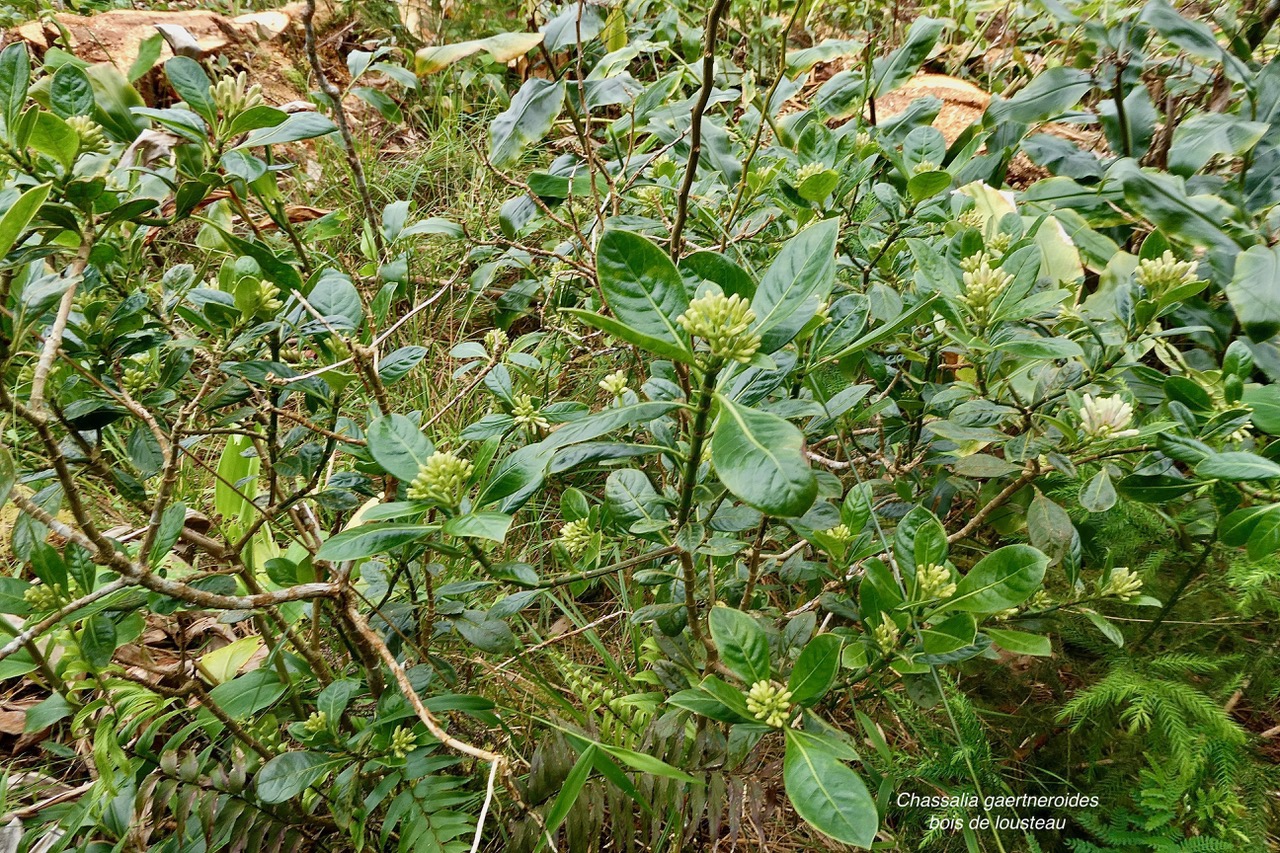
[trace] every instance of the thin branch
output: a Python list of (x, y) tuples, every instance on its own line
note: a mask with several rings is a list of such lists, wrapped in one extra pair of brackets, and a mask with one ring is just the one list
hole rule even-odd
[(672, 230), (669, 250), (673, 259), (679, 259), (682, 235), (687, 218), (689, 198), (700, 158), (702, 134), (702, 120), (708, 105), (714, 83), (715, 56), (720, 20), (728, 4), (728, 0), (715, 0), (707, 15), (704, 35), (702, 85), (691, 115), (690, 149), (685, 172), (676, 202), (676, 213)]
[(28, 643), (34, 640), (55, 626), (68, 616), (77, 611), (130, 585), (129, 581), (122, 578), (108, 583), (89, 593), (64, 605), (35, 624), (27, 626), (8, 643), (0, 649), (0, 661), (15, 653)]
[(318, 56), (314, 28), (314, 17), (316, 10), (316, 0), (307, 0), (301, 16), (305, 36), (304, 49), (320, 89), (331, 102), (335, 120), (338, 126), (344, 152), (363, 206), (370, 233), (379, 257), (384, 253), (384, 242), (362, 165), (357, 154), (342, 100), (342, 94), (327, 77)]
[(43, 417), (43, 402), (44, 388), (63, 339), (73, 305), (79, 281), (88, 263), (94, 240), (94, 235), (91, 226), (82, 234), (80, 248), (66, 278), (69, 284), (60, 301), (58, 311), (53, 324), (44, 340), (42, 352), (33, 372), (31, 390), (28, 401), (31, 411)]

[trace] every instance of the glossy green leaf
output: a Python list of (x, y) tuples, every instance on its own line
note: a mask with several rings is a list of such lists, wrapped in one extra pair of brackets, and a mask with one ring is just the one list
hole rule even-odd
[(0, 258), (8, 254), (48, 196), (51, 188), (49, 184), (41, 184), (24, 192), (0, 218)]
[(492, 121), (489, 130), (490, 141), (489, 159), (496, 168), (507, 168), (516, 164), (527, 147), (541, 140), (551, 129), (562, 108), (565, 95), (565, 84), (561, 81), (552, 81), (538, 77), (530, 77), (512, 98), (509, 107)]
[(1247, 335), (1255, 341), (1263, 341), (1280, 332), (1280, 247), (1255, 246), (1237, 256), (1233, 278), (1225, 289), (1232, 308)]
[(1013, 607), (1025, 601), (1039, 589), (1048, 565), (1048, 556), (1028, 545), (1009, 545), (990, 553), (970, 569), (957, 585), (957, 591), (947, 604), (948, 608), (980, 613), (993, 613)]
[(1015, 654), (1046, 657), (1052, 655), (1052, 646), (1049, 637), (1024, 632), (1004, 629), (984, 628), (984, 632), (1000, 647)]
[(339, 533), (326, 541), (316, 554), (316, 559), (334, 562), (359, 559), (373, 556), (412, 542), (437, 529), (435, 525), (369, 523)]
[(446, 521), (441, 528), (444, 533), (455, 536), (467, 538), (480, 538), (502, 543), (513, 520), (512, 516), (497, 512), (476, 512), (455, 517)]
[(370, 453), (382, 468), (403, 482), (412, 482), (435, 449), (413, 420), (399, 414), (390, 414), (378, 418), (369, 425), (366, 436)]
[(739, 499), (766, 514), (779, 517), (797, 517), (807, 511), (817, 496), (817, 482), (804, 454), (802, 433), (795, 426), (775, 415), (739, 405), (717, 394), (720, 412), (711, 441), (711, 458), (721, 482)]
[(688, 309), (689, 297), (679, 271), (666, 253), (647, 238), (631, 232), (612, 230), (606, 232), (599, 242), (596, 259), (597, 276), (608, 307), (619, 322), (641, 334), (660, 341), (679, 350), (690, 350), (689, 336), (677, 323), (677, 318)]
[(100, 614), (89, 617), (83, 624), (78, 637), (82, 655), (92, 669), (101, 670), (109, 664), (116, 648), (117, 640), (116, 626), (110, 618), (105, 615)]
[(830, 633), (822, 633), (812, 638), (803, 648), (793, 667), (788, 683), (788, 688), (792, 694), (792, 701), (801, 705), (808, 706), (822, 697), (831, 688), (839, 668), (842, 644), (840, 638)]
[(328, 772), (341, 764), (343, 759), (335, 759), (322, 753), (306, 751), (289, 751), (276, 756), (265, 763), (255, 776), (255, 786), (258, 798), (269, 804), (282, 803), (296, 796), (309, 787), (319, 782)]
[(1034, 78), (1031, 83), (1006, 100), (994, 99), (986, 111), (986, 119), (993, 123), (1010, 122), (1021, 124), (1035, 124), (1057, 116), (1080, 101), (1092, 86), (1092, 76), (1087, 72), (1065, 66), (1060, 66), (1046, 70)]
[(1079, 500), (1082, 507), (1092, 513), (1100, 513), (1105, 512), (1113, 507), (1117, 500), (1117, 493), (1108, 471), (1104, 468), (1091, 478), (1081, 489), (1079, 496)]
[(30, 62), (26, 44), (21, 40), (13, 40), (0, 53), (0, 116), (3, 117), (7, 131), (12, 134), (16, 122), (26, 103), (30, 77)]
[(545, 831), (539, 844), (538, 850), (544, 845), (548, 837), (554, 838), (557, 831), (575, 804), (591, 772), (598, 750), (595, 744), (590, 744), (581, 753), (578, 759), (565, 777), (548, 813), (544, 819)]
[(165, 74), (174, 90), (189, 108), (211, 123), (216, 122), (218, 111), (213, 99), (211, 82), (200, 62), (185, 56), (177, 56), (165, 63)]
[(327, 117), (317, 112), (306, 111), (290, 114), (282, 123), (252, 131), (234, 150), (283, 144), (324, 136), (337, 130), (337, 126)]
[(58, 68), (51, 78), (49, 94), (50, 100), (50, 109), (58, 116), (65, 119), (74, 116), (89, 116), (94, 108), (94, 99), (92, 86), (85, 71), (76, 64), (68, 63)]
[(834, 254), (839, 222), (835, 219), (822, 221), (804, 230), (786, 242), (759, 283), (751, 307), (757, 318), (755, 329), (761, 334), (760, 352), (772, 353), (791, 341), (813, 316), (822, 300), (830, 293), (835, 273)]
[(1280, 479), (1280, 464), (1270, 460), (1245, 451), (1231, 451), (1213, 454), (1196, 465), (1195, 470), (1198, 476), (1209, 479), (1216, 479), (1233, 482)]
[(840, 842), (868, 849), (874, 841), (878, 830), (879, 820), (875, 801), (858, 775), (834, 756), (836, 751), (824, 738), (794, 729), (785, 729), (786, 745), (783, 768), (785, 790), (793, 807), (799, 815), (817, 830)]
[(708, 620), (711, 635), (724, 663), (749, 686), (757, 682), (770, 680), (770, 657), (768, 640), (765, 631), (753, 617), (739, 610), (723, 606), (718, 606), (711, 609)]

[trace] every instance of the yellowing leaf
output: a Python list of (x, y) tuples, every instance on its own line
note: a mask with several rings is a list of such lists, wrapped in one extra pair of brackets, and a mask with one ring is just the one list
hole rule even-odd
[(492, 62), (508, 62), (523, 55), (541, 43), (543, 38), (542, 33), (501, 33), (486, 38), (424, 48), (416, 52), (416, 70), (419, 75), (424, 76), (436, 73), (465, 58), (485, 51)]
[(260, 636), (253, 635), (242, 638), (214, 651), (207, 653), (200, 658), (200, 665), (207, 675), (218, 683), (223, 683), (235, 677), (239, 671), (262, 647), (262, 640)]

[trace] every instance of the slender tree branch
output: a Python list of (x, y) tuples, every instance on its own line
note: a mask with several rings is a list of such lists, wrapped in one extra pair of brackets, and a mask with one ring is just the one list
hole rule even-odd
[(728, 0), (714, 0), (707, 16), (704, 33), (702, 79), (700, 92), (691, 114), (690, 150), (683, 179), (676, 201), (676, 212), (671, 235), (669, 251), (673, 259), (679, 259), (682, 235), (687, 219), (689, 199), (700, 158), (702, 138), (702, 121), (709, 102), (714, 84), (715, 58), (720, 20), (728, 4)]

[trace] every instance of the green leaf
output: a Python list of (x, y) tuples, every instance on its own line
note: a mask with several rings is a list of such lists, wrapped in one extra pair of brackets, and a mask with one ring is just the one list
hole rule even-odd
[(816, 829), (835, 840), (868, 849), (875, 840), (879, 821), (875, 802), (860, 777), (834, 756), (835, 751), (826, 739), (794, 729), (785, 729), (786, 745), (783, 768), (785, 789), (793, 807), (800, 816)]
[(260, 469), (260, 459), (255, 455), (243, 455), (253, 445), (248, 436), (232, 435), (228, 439), (218, 463), (214, 500), (216, 511), (227, 519), (241, 523), (250, 518), (255, 510), (251, 502), (257, 493), (256, 477)]
[(31, 611), (30, 605), (25, 600), (25, 593), (33, 584), (21, 579), (0, 576), (0, 614), (6, 614), (18, 616), (27, 616)]
[(1203, 23), (1183, 17), (1165, 0), (1148, 0), (1138, 20), (1154, 28), (1159, 34), (1190, 54), (1203, 58), (1222, 62), (1224, 71), (1236, 82), (1242, 82), (1250, 77), (1248, 66), (1220, 46), (1210, 28)]
[(1056, 558), (1060, 557), (1070, 545), (1076, 534), (1075, 529), (1066, 511), (1059, 505), (1045, 496), (1042, 492), (1036, 490), (1030, 506), (1027, 510), (1027, 523), (1029, 538), (1032, 545)]
[(667, 254), (645, 237), (627, 231), (609, 230), (601, 239), (597, 248), (596, 269), (599, 282), (607, 304), (619, 322), (641, 334), (660, 341), (677, 350), (690, 351), (689, 337), (675, 320), (688, 309), (689, 297), (680, 273)]
[(1014, 607), (1027, 599), (1039, 588), (1048, 564), (1048, 556), (1028, 545), (1009, 545), (990, 553), (976, 564), (958, 583), (956, 593), (947, 604), (946, 608), (981, 613), (990, 613)]
[(1195, 471), (1198, 476), (1208, 479), (1215, 479), (1233, 482), (1280, 479), (1280, 464), (1248, 452), (1240, 451), (1214, 453), (1196, 465)]
[(755, 329), (761, 334), (761, 353), (772, 353), (791, 341), (813, 316), (822, 300), (830, 293), (835, 273), (834, 255), (839, 223), (836, 218), (820, 222), (802, 231), (787, 241), (759, 283), (751, 307), (757, 318)]
[(1269, 435), (1280, 435), (1280, 385), (1246, 386), (1243, 395), (1243, 403), (1251, 408), (1251, 421), (1256, 428)]
[(406, 483), (412, 482), (435, 449), (432, 444), (422, 433), (416, 424), (404, 415), (392, 414), (377, 418), (368, 427), (366, 437), (370, 453), (381, 467), (396, 478)]
[(1124, 647), (1124, 635), (1111, 621), (1104, 616), (1091, 609), (1083, 608), (1081, 611), (1108, 640), (1118, 647)]
[(338, 562), (369, 557), (417, 540), (438, 528), (433, 525), (368, 523), (339, 533), (325, 542), (316, 555), (316, 559)]
[(11, 135), (16, 123), (26, 103), (30, 79), (30, 60), (25, 43), (20, 40), (15, 40), (0, 51), (0, 114), (4, 119), (6, 128)]
[(591, 326), (602, 330), (622, 340), (635, 345), (648, 352), (687, 364), (695, 363), (694, 355), (690, 350), (681, 345), (670, 343), (664, 339), (643, 333), (614, 318), (581, 309), (570, 308), (563, 311)]
[(718, 394), (720, 411), (711, 441), (711, 458), (720, 479), (727, 489), (744, 502), (766, 514), (778, 517), (799, 517), (811, 507), (817, 494), (817, 482), (804, 454), (802, 433), (795, 426), (775, 415), (739, 405)]
[(227, 138), (235, 138), (241, 134), (260, 129), (276, 127), (288, 119), (289, 114), (275, 108), (264, 105), (259, 105), (237, 115), (233, 119), (227, 131)]
[(513, 519), (512, 515), (496, 512), (477, 512), (451, 518), (442, 525), (442, 532), (458, 537), (486, 539), (497, 542), (503, 542)]
[(1271, 515), (1280, 515), (1280, 504), (1267, 504), (1239, 509), (1227, 515), (1219, 522), (1219, 535), (1224, 544), (1233, 547), (1242, 546), (1249, 542), (1253, 532), (1265, 518)]
[(171, 550), (178, 540), (185, 525), (187, 510), (183, 503), (174, 503), (167, 507), (161, 517), (159, 525), (148, 556), (150, 567), (155, 568), (160, 566), (169, 555)]
[(454, 627), (465, 640), (482, 651), (495, 654), (509, 652), (518, 646), (517, 640), (508, 624), (500, 619), (492, 618), (480, 611), (464, 611), (461, 616), (453, 620)]
[(341, 763), (342, 759), (334, 759), (320, 753), (305, 751), (289, 751), (276, 756), (264, 764), (255, 778), (255, 786), (259, 800), (271, 804), (284, 802), (296, 796), (309, 787), (317, 783), (334, 767)]
[(697, 785), (702, 783), (692, 776), (653, 756), (622, 747), (603, 743), (598, 743), (599, 749), (637, 771), (662, 778), (668, 778), (691, 784)]
[(667, 703), (703, 716), (723, 722), (739, 722), (742, 717), (706, 691), (699, 687), (680, 691), (667, 698)]
[(16, 482), (17, 474), (12, 456), (6, 447), (0, 445), (0, 508), (6, 503)]
[(54, 692), (46, 699), (28, 710), (24, 722), (23, 731), (27, 734), (40, 732), (61, 720), (73, 714), (76, 710), (61, 693)]
[(546, 826), (537, 849), (545, 844), (548, 837), (554, 838), (558, 829), (570, 812), (577, 800), (593, 767), (598, 750), (595, 744), (590, 744), (581, 753), (577, 761), (561, 783), (561, 788), (544, 820)]
[(1224, 290), (1245, 332), (1252, 340), (1260, 342), (1270, 338), (1280, 331), (1280, 247), (1255, 246), (1237, 256), (1234, 275)]
[(337, 126), (327, 117), (316, 112), (305, 111), (291, 114), (281, 123), (272, 127), (267, 127), (252, 131), (247, 138), (232, 150), (238, 150), (250, 148), (283, 144), (324, 136), (337, 130)]
[(79, 638), (81, 652), (85, 660), (93, 670), (101, 670), (109, 664), (116, 647), (117, 637), (115, 624), (105, 615), (100, 614), (89, 617), (84, 623)]
[(770, 659), (768, 639), (764, 630), (756, 620), (747, 614), (729, 607), (717, 606), (710, 611), (708, 622), (712, 638), (726, 665), (748, 685), (770, 680)]
[(986, 111), (986, 118), (993, 124), (1012, 122), (1020, 124), (1035, 124), (1056, 116), (1079, 102), (1092, 86), (1092, 76), (1084, 71), (1064, 66), (1058, 66), (1047, 70), (1036, 77), (1031, 83), (1007, 100), (994, 99)]
[(1182, 179), (1172, 175), (1139, 169), (1135, 161), (1125, 158), (1112, 167), (1108, 177), (1120, 180), (1127, 202), (1165, 233), (1197, 246), (1217, 248), (1233, 254), (1242, 246), (1252, 242), (1252, 238), (1241, 237), (1242, 243), (1222, 229), (1240, 216), (1239, 211), (1220, 198), (1205, 194), (1188, 197), (1186, 185)]
[(49, 94), (51, 111), (62, 118), (90, 115), (94, 107), (94, 99), (92, 86), (85, 71), (76, 64), (68, 63), (58, 68), (51, 79)]
[(1014, 654), (1046, 657), (1052, 655), (1052, 646), (1049, 637), (1005, 629), (984, 628), (984, 632), (999, 646)]
[(502, 501), (501, 509), (511, 513), (534, 493), (545, 477), (554, 454), (555, 446), (547, 443), (539, 443), (518, 448), (503, 459), (492, 469), (488, 480), (476, 501), (476, 506), (483, 506)]
[(667, 504), (643, 472), (632, 468), (624, 468), (611, 472), (605, 483), (605, 505), (614, 521), (623, 528), (628, 530), (638, 522), (666, 522), (668, 518)]
[(530, 77), (512, 98), (509, 108), (494, 119), (489, 128), (490, 142), (489, 159), (496, 168), (505, 168), (515, 165), (528, 146), (541, 140), (551, 129), (562, 108), (566, 88), (562, 81), (555, 82), (539, 77)]
[(421, 346), (412, 345), (399, 348), (379, 360), (377, 369), (380, 379), (386, 384), (391, 384), (401, 379), (414, 369), (423, 359), (427, 353), (427, 349)]
[(815, 635), (802, 650), (793, 667), (787, 687), (792, 694), (792, 701), (801, 705), (808, 706), (822, 697), (833, 684), (839, 668), (842, 643), (839, 637), (829, 633)]
[[(882, 97), (905, 83), (928, 58), (945, 26), (944, 20), (919, 16), (911, 25), (901, 46), (886, 56), (873, 62), (869, 95), (873, 97)], [(861, 71), (856, 73), (861, 76)]]
[(0, 219), (0, 257), (6, 255), (12, 250), (20, 236), (47, 198), (51, 188), (51, 184), (41, 184), (26, 191), (13, 203)]
[(1171, 172), (1189, 177), (1205, 166), (1213, 157), (1225, 155), (1236, 156), (1243, 155), (1254, 147), (1270, 126), (1263, 122), (1247, 121), (1238, 116), (1224, 113), (1207, 112), (1191, 116), (1179, 124), (1174, 134), (1169, 153), (1168, 167)]
[(165, 42), (161, 33), (157, 32), (139, 41), (136, 57), (127, 72), (127, 80), (131, 83), (136, 82), (154, 67), (161, 55)]
[(1082, 487), (1079, 496), (1079, 501), (1082, 507), (1092, 513), (1100, 513), (1105, 512), (1113, 507), (1117, 500), (1117, 493), (1107, 470), (1103, 468)]
[(255, 635), (248, 635), (203, 655), (199, 659), (201, 669), (218, 685), (232, 680), (240, 670), (263, 646), (262, 637)]
[(1201, 483), (1167, 475), (1130, 475), (1123, 478), (1117, 485), (1119, 493), (1126, 497), (1146, 503), (1165, 503), (1200, 487)]
[(165, 63), (165, 73), (174, 90), (187, 105), (191, 109), (211, 124), (217, 120), (217, 108), (212, 97), (212, 85), (200, 62), (185, 56), (177, 56)]

